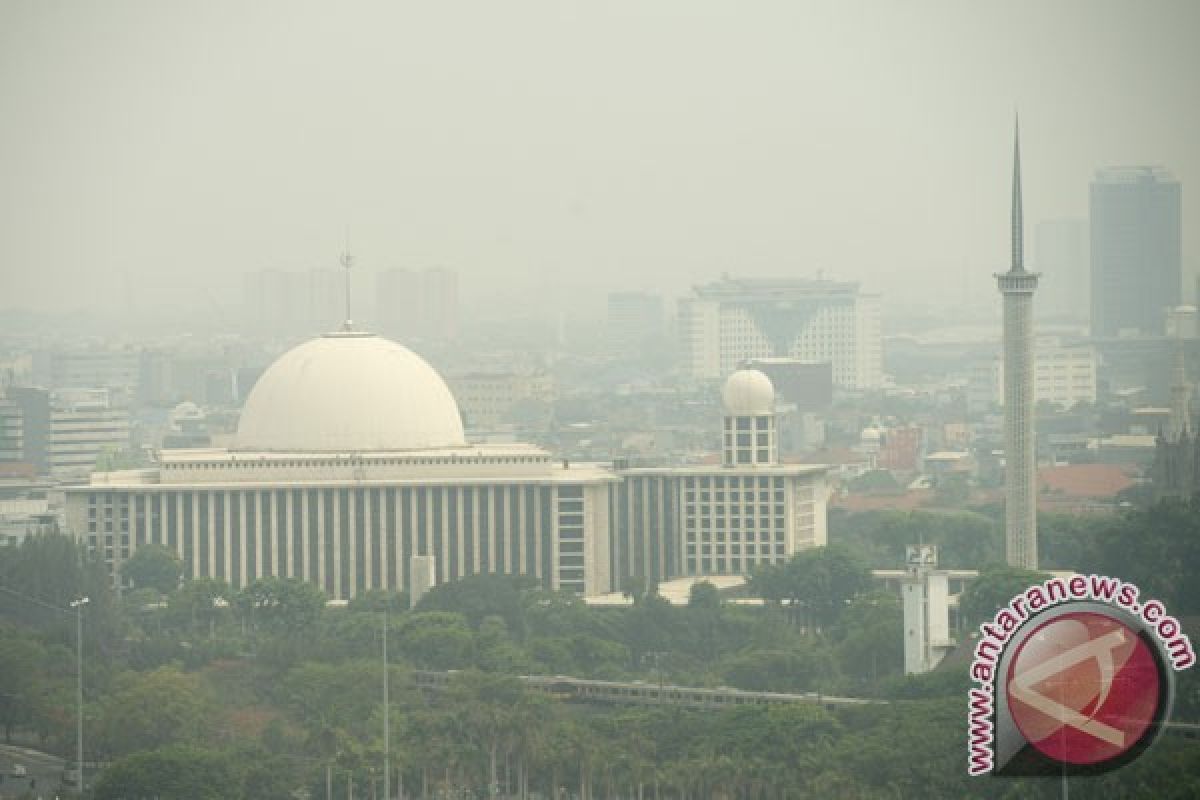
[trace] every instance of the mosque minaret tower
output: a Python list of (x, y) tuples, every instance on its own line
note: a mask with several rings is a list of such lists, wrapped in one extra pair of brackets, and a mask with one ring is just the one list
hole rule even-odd
[(996, 275), (998, 289), (1003, 294), (1004, 406), (1005, 500), (1006, 556), (1009, 566), (1037, 570), (1036, 495), (1036, 458), (1034, 420), (1033, 296), (1038, 284), (1038, 274), (1025, 270), (1023, 255), (1023, 225), (1019, 133), (1019, 126), (1015, 132), (1012, 188), (1011, 241), (1012, 260), (1010, 270)]

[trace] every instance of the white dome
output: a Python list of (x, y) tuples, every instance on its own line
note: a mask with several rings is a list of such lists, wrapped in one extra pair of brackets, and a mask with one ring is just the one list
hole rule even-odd
[(262, 374), (245, 402), (232, 450), (305, 452), (392, 451), (463, 446), (465, 441), (457, 404), (444, 381), (428, 363), (402, 345), (368, 333), (348, 331), (327, 334), (297, 346), (280, 357)]
[(775, 392), (769, 377), (757, 369), (742, 369), (732, 374), (727, 380), (722, 389), (722, 401), (725, 414), (732, 416), (744, 416), (774, 414)]

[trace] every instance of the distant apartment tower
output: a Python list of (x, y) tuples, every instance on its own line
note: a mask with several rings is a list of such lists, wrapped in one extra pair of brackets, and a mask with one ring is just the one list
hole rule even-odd
[(51, 391), (39, 388), (9, 388), (9, 398), (21, 409), (24, 460), (32, 464), (40, 474), (47, 474), (66, 479), (84, 477), (96, 467), (98, 459), (106, 453), (125, 450), (129, 447), (131, 430), (128, 410), (112, 403), (107, 389), (75, 389)]
[(609, 292), (607, 305), (606, 336), (608, 351), (614, 355), (631, 357), (643, 352), (646, 347), (660, 341), (664, 333), (664, 307), (661, 295), (643, 292)]
[(730, 373), (749, 360), (785, 357), (811, 362), (828, 361), (832, 366), (834, 386), (855, 389), (878, 388), (882, 382), (882, 344), (879, 297), (862, 293), (857, 283), (814, 279), (726, 279), (694, 288), (693, 296), (682, 299), (679, 306), (679, 333), (686, 371), (694, 378), (715, 379)]
[(140, 353), (131, 350), (107, 349), (82, 349), (78, 350), (44, 350), (35, 352), (32, 361), (33, 370), (32, 375), (33, 384), (53, 389), (72, 388), (102, 388), (119, 391), (131, 396), (136, 392), (140, 378)]
[(21, 410), (19, 406), (4, 396), (0, 396), (0, 463), (23, 462), (23, 426)]
[(376, 279), (376, 322), (381, 332), (403, 341), (421, 340), (454, 341), (458, 336), (459, 310), (458, 276), (455, 271), (439, 267), (422, 270), (390, 269), (379, 273)]
[(1095, 337), (1113, 337), (1131, 334), (1162, 335), (1167, 310), (1180, 305), (1182, 288), (1181, 235), (1181, 185), (1167, 171), (1156, 167), (1114, 167), (1098, 171), (1090, 188), (1091, 298), (1091, 331)]
[(1090, 315), (1089, 293), (1090, 275), (1087, 221), (1082, 219), (1055, 219), (1041, 222), (1036, 229), (1036, 265), (1042, 277), (1039, 284), (1039, 316), (1043, 315), (1085, 321)]
[(244, 311), (254, 328), (274, 333), (283, 333), (332, 328), (342, 321), (344, 314), (345, 283), (343, 275), (334, 269), (289, 270), (265, 269), (248, 274), (244, 279), (243, 292)]

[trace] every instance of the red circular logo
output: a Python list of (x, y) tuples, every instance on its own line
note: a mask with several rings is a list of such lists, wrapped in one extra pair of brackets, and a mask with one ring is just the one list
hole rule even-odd
[(1156, 657), (1138, 633), (1114, 617), (1102, 613), (1081, 611), (1062, 614), (1034, 629), (1020, 645), (1009, 667), (1006, 686), (1010, 715), (1024, 738), (1045, 756), (1067, 764), (1090, 765), (1116, 758), (1135, 747), (1155, 721), (1162, 689)]

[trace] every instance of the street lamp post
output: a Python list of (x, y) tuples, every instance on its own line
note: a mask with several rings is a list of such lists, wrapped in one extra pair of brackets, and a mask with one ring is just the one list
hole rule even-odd
[(84, 792), (83, 739), (83, 608), (89, 601), (88, 597), (84, 596), (69, 603), (70, 607), (75, 610), (77, 626), (77, 676), (76, 697), (77, 709), (76, 732), (76, 767), (78, 771), (78, 790), (81, 797)]
[(390, 722), (389, 689), (388, 640), (388, 606), (391, 597), (385, 597), (382, 640), (383, 674), (383, 684), (382, 689), (384, 710), (383, 721), (384, 771), (383, 780), (384, 800), (391, 800), (390, 785)]

